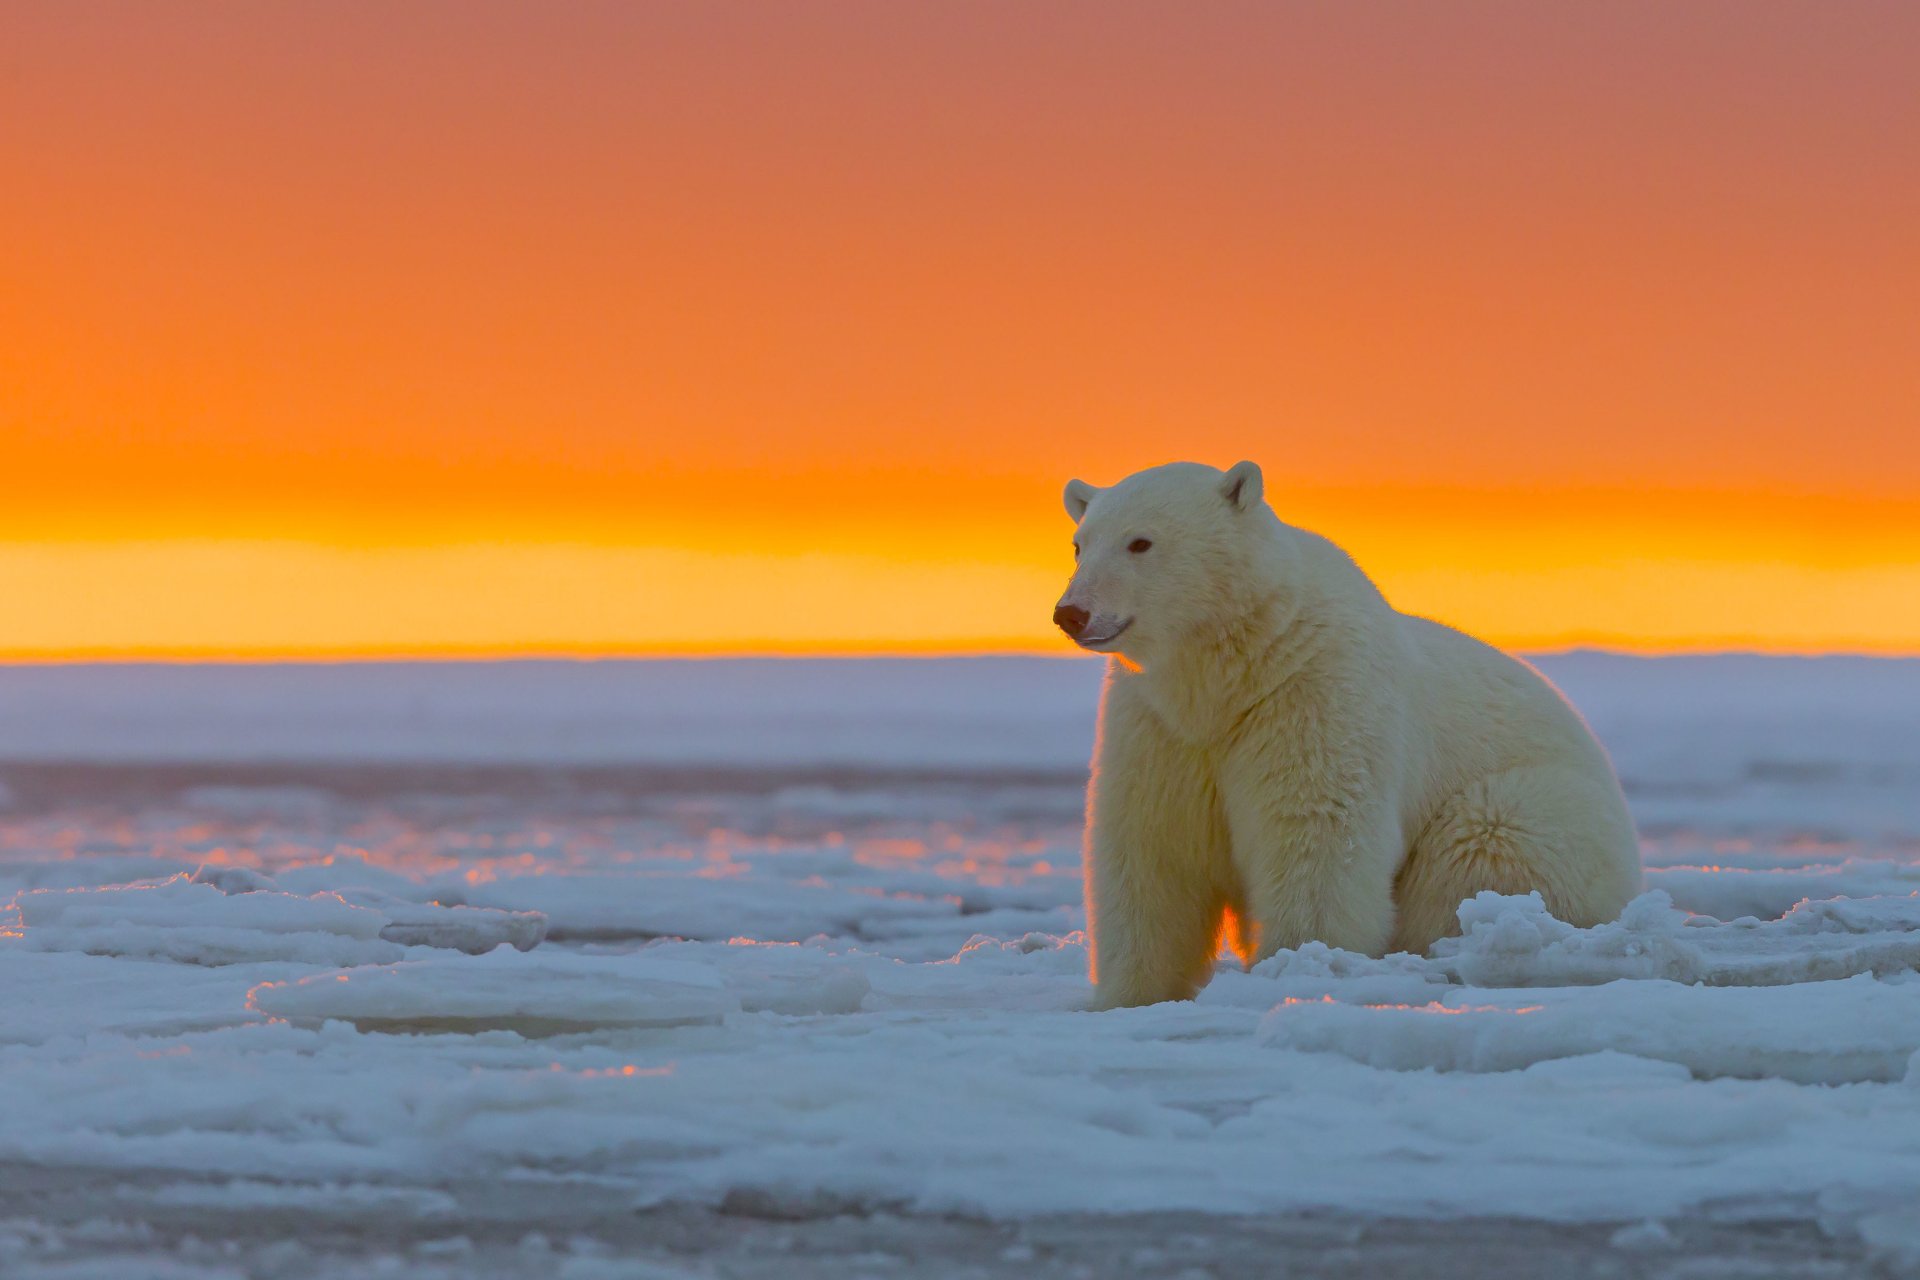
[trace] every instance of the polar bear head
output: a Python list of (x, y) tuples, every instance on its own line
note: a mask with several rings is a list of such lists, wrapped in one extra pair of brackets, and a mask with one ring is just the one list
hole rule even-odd
[(1262, 476), (1257, 464), (1242, 461), (1226, 471), (1195, 463), (1173, 463), (1141, 471), (1104, 490), (1077, 479), (1065, 486), (1065, 506), (1076, 522), (1076, 570), (1054, 613), (1054, 621), (1084, 650), (1120, 654), (1140, 664), (1166, 653), (1199, 630), (1217, 626), (1250, 595), (1249, 582), (1261, 546), (1270, 544), (1276, 522), (1262, 500)]

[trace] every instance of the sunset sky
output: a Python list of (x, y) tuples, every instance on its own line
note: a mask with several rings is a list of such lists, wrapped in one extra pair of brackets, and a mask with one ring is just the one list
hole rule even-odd
[(0, 657), (1066, 649), (1048, 619), (1072, 560), (1059, 488), (1171, 459), (1261, 462), (1276, 510), (1347, 545), (1396, 604), (1519, 646), (1920, 650), (1920, 4), (1335, 5), (1086, 3), (74, 5), (13, 0), (0, 10)]

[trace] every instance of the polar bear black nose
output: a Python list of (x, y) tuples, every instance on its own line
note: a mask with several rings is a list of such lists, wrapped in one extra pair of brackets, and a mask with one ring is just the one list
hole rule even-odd
[(1089, 620), (1088, 611), (1075, 606), (1061, 605), (1053, 612), (1053, 620), (1070, 638), (1079, 639)]

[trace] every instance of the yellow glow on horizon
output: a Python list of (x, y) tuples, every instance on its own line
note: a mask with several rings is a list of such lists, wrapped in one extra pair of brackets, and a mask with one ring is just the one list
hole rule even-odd
[[(1049, 624), (1050, 609), (1068, 573), (1066, 516), (1050, 511), (974, 529), (948, 521), (866, 538), (886, 553), (854, 550), (860, 539), (808, 535), (821, 549), (779, 550), (781, 533), (756, 526), (767, 549), (658, 547), (529, 540), (388, 546), (236, 538), (0, 543), (0, 596), (7, 604), (0, 659), (551, 656), (1072, 652)], [(1558, 495), (1528, 521), (1523, 507), (1479, 524), (1460, 517), (1460, 495), (1405, 495), (1355, 511), (1329, 501), (1329, 527), (1400, 610), (1438, 619), (1509, 648), (1534, 651), (1588, 645), (1644, 652), (1713, 651), (1920, 653), (1920, 560), (1900, 508), (1876, 513), (1851, 503), (1854, 527), (1772, 541), (1747, 518), (1723, 529), (1696, 503), (1603, 516), (1607, 496)], [(1502, 501), (1484, 494), (1479, 508), (1497, 513)]]

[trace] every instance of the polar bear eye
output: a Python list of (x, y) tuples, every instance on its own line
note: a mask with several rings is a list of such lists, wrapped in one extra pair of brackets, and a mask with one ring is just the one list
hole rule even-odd
[(1076, 560), (1081, 557), (1081, 546), (1077, 541), (1072, 544), (1073, 553)]
[(1135, 538), (1128, 545), (1129, 552), (1137, 554), (1149, 550), (1153, 544), (1148, 538)]

